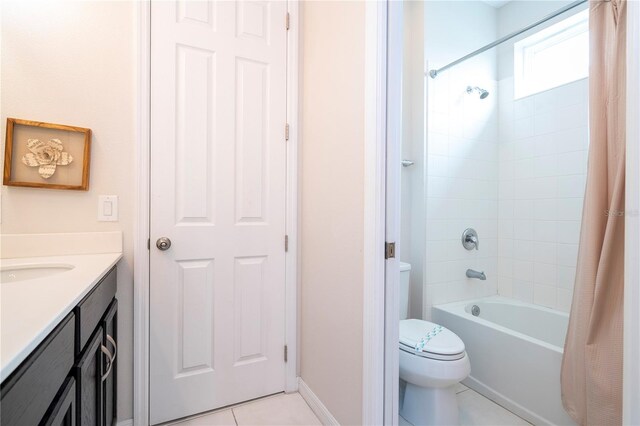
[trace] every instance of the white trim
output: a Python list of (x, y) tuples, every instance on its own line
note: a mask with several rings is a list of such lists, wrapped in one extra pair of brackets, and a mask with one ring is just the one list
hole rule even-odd
[(288, 251), (285, 255), (286, 270), (285, 287), (285, 340), (288, 352), (288, 361), (286, 365), (285, 392), (294, 392), (298, 390), (297, 370), (298, 350), (298, 320), (298, 285), (299, 281), (297, 276), (298, 248), (298, 149), (299, 137), (298, 126), (299, 120), (298, 111), (299, 89), (299, 30), (300, 26), (298, 1), (289, 0), (287, 4), (290, 17), (290, 25), (287, 37), (287, 119), (289, 126), (289, 139), (287, 143), (287, 161), (286, 232), (288, 236)]
[(396, 258), (386, 260), (384, 310), (385, 314), (384, 369), (385, 382), (384, 387), (384, 424), (394, 426), (398, 424), (399, 401), (399, 352), (398, 348), (399, 334), (399, 283), (400, 277), (399, 260), (403, 245), (401, 239), (401, 157), (402, 135), (402, 78), (403, 70), (404, 32), (403, 28), (404, 10), (404, 2), (389, 2), (387, 23), (386, 86), (387, 93), (385, 99), (386, 129), (386, 192), (385, 196), (386, 222), (386, 241), (396, 241)]
[[(513, 44), (514, 68), (514, 100), (519, 99), (558, 87), (588, 77), (588, 62), (589, 42), (588, 38), (589, 24), (589, 9), (584, 9), (554, 24), (536, 32), (529, 36), (518, 41)], [(579, 37), (583, 36), (584, 43), (572, 57), (566, 56), (567, 59), (575, 60), (575, 55), (583, 54), (584, 68), (578, 71), (571, 77), (558, 72), (547, 78), (540, 80), (540, 74), (535, 72), (537, 58), (536, 55), (542, 51), (553, 47), (570, 39)], [(567, 64), (559, 64), (554, 66), (562, 67)]]
[(534, 425), (554, 425), (549, 420), (533, 412), (504, 395), (474, 378), (470, 376), (465, 379), (464, 384), (470, 389), (480, 394), (519, 417)]
[[(150, 15), (151, 11), (150, 0), (140, 0), (136, 9), (137, 17), (137, 129), (135, 163), (137, 168), (134, 243), (134, 352), (133, 423), (137, 426), (145, 426), (149, 424), (149, 254), (147, 246), (149, 235), (150, 211), (149, 207), (150, 185)], [(288, 34), (287, 59), (288, 66), (287, 83), (287, 117), (290, 127), (290, 135), (287, 148), (287, 185), (286, 230), (289, 237), (289, 250), (286, 256), (286, 290), (285, 337), (288, 348), (288, 360), (285, 371), (285, 392), (293, 392), (297, 391), (297, 358), (298, 350), (297, 327), (297, 289), (298, 283), (297, 274), (298, 184), (297, 159), (298, 141), (298, 109), (299, 7), (298, 0), (290, 0), (288, 4), (291, 26)]]
[(626, 163), (625, 240), (624, 341), (623, 392), (623, 425), (640, 425), (640, 417), (640, 351), (640, 261), (640, 188), (640, 52), (640, 2), (630, 0), (627, 4), (627, 85), (626, 89), (627, 99)]
[[(332, 426), (339, 426), (338, 422), (331, 413), (317, 396), (299, 376), (298, 381), (298, 386), (300, 394), (323, 425)], [(368, 424), (363, 422), (364, 425)]]
[(150, 13), (150, 0), (140, 0), (136, 9), (137, 15), (137, 134), (135, 151), (136, 181), (134, 244), (134, 331), (133, 352), (134, 356), (133, 397), (133, 422), (139, 426), (149, 425), (149, 258), (149, 251), (147, 246), (149, 235), (149, 221), (150, 147)]
[[(635, 425), (640, 424), (640, 407), (637, 403), (640, 399), (640, 307), (640, 217), (640, 127), (640, 27), (640, 2), (629, 1), (627, 5), (628, 22), (627, 31), (627, 121), (626, 210), (625, 284), (624, 371), (623, 424)], [(375, 288), (375, 278), (370, 276), (375, 270), (376, 232), (380, 231), (374, 227), (376, 216), (376, 204), (371, 192), (376, 182), (369, 169), (365, 177), (367, 208), (365, 218), (365, 249), (371, 252), (365, 252), (365, 283), (373, 282), (371, 286), (365, 285), (365, 304), (363, 377), (364, 385), (376, 380), (370, 375), (375, 373), (376, 356), (366, 352), (375, 349), (375, 333), (371, 328), (375, 323), (375, 318), (369, 317), (379, 301), (372, 292)], [(379, 424), (367, 421), (377, 414), (372, 404), (375, 400), (375, 389), (365, 387), (363, 394), (363, 424)], [(369, 10), (367, 10), (367, 40), (378, 37), (380, 28), (371, 34)], [(373, 148), (367, 143), (368, 149), (365, 155), (366, 163), (371, 168), (373, 154), (369, 151), (375, 151), (377, 144)], [(372, 119), (371, 100), (368, 96), (366, 102), (368, 119)], [(371, 78), (373, 64), (367, 60), (367, 79)], [(375, 131), (368, 122), (366, 127), (368, 142), (371, 138), (370, 132)], [(397, 418), (389, 420), (385, 414), (385, 424), (395, 424)], [(393, 128), (393, 114), (390, 114), (388, 126)], [(367, 95), (370, 95), (371, 81), (367, 82)], [(371, 56), (371, 47), (367, 48), (367, 59)], [(385, 397), (385, 409), (389, 412), (387, 408), (390, 403)], [(391, 321), (387, 318), (386, 327), (390, 326)], [(303, 385), (299, 392), (303, 395)], [(381, 193), (384, 194), (384, 188), (380, 188)], [(389, 31), (394, 31), (392, 24)]]
[(133, 419), (126, 419), (128, 420), (118, 421), (116, 424), (116, 426), (133, 426)]
[(364, 200), (364, 262), (363, 339), (362, 425), (380, 425), (384, 423), (384, 304), (385, 296), (384, 277), (385, 269), (384, 254), (385, 232), (385, 160), (386, 138), (386, 51), (387, 1), (366, 2), (365, 33), (365, 140), (364, 159), (365, 163)]

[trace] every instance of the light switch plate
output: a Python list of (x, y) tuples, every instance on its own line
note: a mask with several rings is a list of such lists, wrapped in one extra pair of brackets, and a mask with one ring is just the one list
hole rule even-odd
[(118, 221), (118, 195), (100, 195), (98, 205), (98, 221), (104, 221), (109, 222), (114, 221)]

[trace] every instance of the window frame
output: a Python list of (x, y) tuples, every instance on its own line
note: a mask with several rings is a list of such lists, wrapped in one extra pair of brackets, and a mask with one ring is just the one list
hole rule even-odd
[(570, 79), (553, 81), (545, 84), (535, 80), (535, 74), (532, 69), (535, 65), (535, 55), (558, 44), (579, 36), (589, 31), (589, 10), (585, 9), (559, 22), (533, 34), (513, 44), (514, 54), (514, 98), (518, 99), (529, 96), (588, 77), (589, 72), (588, 68)]

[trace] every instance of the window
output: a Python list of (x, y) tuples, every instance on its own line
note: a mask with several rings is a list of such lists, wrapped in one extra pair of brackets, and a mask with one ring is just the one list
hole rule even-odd
[(514, 44), (514, 82), (515, 98), (520, 98), (578, 80), (588, 76), (589, 56), (588, 9), (568, 18)]

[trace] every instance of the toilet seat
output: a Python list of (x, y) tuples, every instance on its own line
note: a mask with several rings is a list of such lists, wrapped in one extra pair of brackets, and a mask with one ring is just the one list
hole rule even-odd
[(465, 347), (463, 342), (456, 334), (441, 326), (428, 321), (413, 319), (400, 321), (399, 340), (399, 349), (414, 356), (436, 360), (445, 361), (453, 361), (462, 359), (465, 355)]
[(465, 352), (457, 354), (451, 355), (445, 355), (428, 352), (422, 351), (417, 353), (414, 348), (410, 347), (400, 344), (400, 350), (414, 356), (429, 359), (443, 361), (453, 361), (461, 359), (465, 356)]

